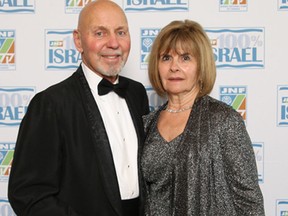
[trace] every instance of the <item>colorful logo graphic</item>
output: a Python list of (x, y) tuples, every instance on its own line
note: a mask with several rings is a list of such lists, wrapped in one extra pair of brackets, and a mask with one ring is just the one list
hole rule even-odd
[(205, 29), (211, 41), (215, 58), (217, 68), (230, 68), (234, 69), (243, 68), (264, 68), (264, 28), (255, 28), (247, 29), (243, 28), (217, 29), (211, 28), (209, 29)]
[(15, 70), (16, 66), (15, 61), (15, 30), (0, 30), (0, 70)]
[(16, 215), (12, 209), (7, 199), (5, 198), (0, 198), (0, 215), (3, 216), (16, 216)]
[(73, 30), (46, 30), (46, 40), (45, 38), (46, 43), (45, 48), (46, 46), (46, 63), (45, 68), (46, 70), (69, 69), (77, 69), (81, 61), (81, 57), (80, 53), (76, 50), (73, 39), (72, 34)]
[(79, 13), (85, 5), (93, 1), (94, 0), (66, 0), (65, 12), (70, 14), (75, 13)]
[(27, 111), (28, 105), (30, 101), (35, 94), (35, 88), (29, 87), (0, 87), (0, 126), (19, 126), (22, 119)]
[(159, 28), (151, 28), (147, 29), (141, 29), (141, 63), (140, 68), (143, 69), (147, 69), (147, 65), (150, 51), (155, 38), (158, 34), (160, 30)]
[(239, 113), (240, 113), (243, 118), (246, 124), (246, 117), (247, 119), (246, 113), (246, 109), (247, 87), (245, 86), (227, 86), (225, 87), (220, 87), (220, 100), (227, 104), (231, 106)]
[(35, 13), (35, 0), (0, 0), (0, 13)]
[(7, 181), (10, 174), (11, 166), (13, 158), (15, 146), (15, 143), (4, 143), (0, 142), (0, 181)]
[(242, 11), (240, 12), (244, 11), (247, 11), (248, 6), (247, 1), (248, 0), (220, 0), (220, 11), (227, 11), (231, 12), (238, 11), (236, 12)]
[(288, 126), (288, 85), (284, 86), (280, 85), (282, 86), (278, 86), (278, 91), (277, 100), (278, 104), (277, 115), (277, 122), (278, 126)]
[(158, 11), (156, 12), (163, 11), (170, 11), (168, 12), (175, 11), (188, 11), (189, 9), (189, 0), (166, 1), (151, 0), (125, 0), (123, 8), (124, 8), (125, 12), (132, 12), (151, 11)]
[(146, 91), (148, 96), (149, 101), (149, 105), (150, 111), (152, 111), (156, 110), (163, 104), (168, 100), (166, 99), (161, 97), (157, 95), (157, 94), (152, 87), (146, 87)]
[(276, 203), (276, 216), (288, 216), (288, 199), (286, 200), (277, 200)]
[(278, 10), (288, 10), (288, 0), (278, 0)]
[(259, 183), (263, 183), (264, 181), (264, 144), (260, 142), (257, 142), (252, 144), (254, 151), (256, 160), (258, 175), (258, 179)]

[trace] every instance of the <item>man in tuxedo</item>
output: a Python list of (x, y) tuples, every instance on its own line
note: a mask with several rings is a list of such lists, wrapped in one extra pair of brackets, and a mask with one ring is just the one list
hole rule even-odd
[(31, 101), (19, 129), (8, 188), (8, 197), (12, 207), (18, 216), (135, 216), (142, 215), (142, 204), (141, 177), (138, 163), (144, 137), (142, 116), (149, 112), (148, 100), (144, 86), (140, 83), (118, 75), (125, 64), (130, 51), (130, 38), (127, 20), (123, 10), (114, 2), (107, 0), (97, 0), (85, 5), (79, 16), (78, 28), (73, 32), (74, 43), (82, 58), (82, 62), (77, 71), (65, 80), (37, 94)]

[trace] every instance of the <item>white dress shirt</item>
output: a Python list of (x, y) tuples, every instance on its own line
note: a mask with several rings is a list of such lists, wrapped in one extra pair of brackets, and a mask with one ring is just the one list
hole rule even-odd
[[(135, 198), (139, 196), (138, 171), (137, 161), (138, 149), (138, 140), (132, 119), (127, 105), (125, 100), (112, 91), (105, 95), (101, 96), (98, 95), (98, 84), (103, 78), (92, 71), (82, 62), (82, 68), (85, 76), (101, 114), (108, 137), (112, 153), (117, 176), (122, 200)], [(118, 83), (118, 78), (115, 83)]]

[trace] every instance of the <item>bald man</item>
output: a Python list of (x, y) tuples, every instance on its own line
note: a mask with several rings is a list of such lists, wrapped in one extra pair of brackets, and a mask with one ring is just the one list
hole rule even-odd
[(138, 161), (141, 153), (144, 136), (142, 121), (142, 116), (149, 112), (148, 100), (144, 86), (140, 83), (119, 75), (127, 60), (130, 50), (130, 37), (127, 19), (123, 11), (116, 3), (106, 0), (98, 0), (85, 5), (79, 16), (78, 28), (73, 32), (74, 43), (77, 49), (81, 54), (82, 62), (78, 69), (67, 79), (37, 94), (31, 101), (27, 112), (20, 125), (8, 187), (8, 197), (11, 205), (17, 216), (135, 216), (142, 215), (142, 203), (141, 178)]

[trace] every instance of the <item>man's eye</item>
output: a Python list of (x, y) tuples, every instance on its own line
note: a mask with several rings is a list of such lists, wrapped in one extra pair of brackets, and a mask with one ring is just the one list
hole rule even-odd
[(125, 36), (126, 34), (126, 32), (124, 31), (119, 31), (118, 34), (120, 36)]
[(95, 35), (99, 37), (101, 37), (105, 34), (101, 31), (97, 31), (99, 32), (95, 32)]

